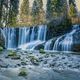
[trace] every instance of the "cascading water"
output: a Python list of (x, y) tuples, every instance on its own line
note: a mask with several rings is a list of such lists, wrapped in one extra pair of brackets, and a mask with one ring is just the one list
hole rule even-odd
[(5, 46), (7, 48), (15, 48), (17, 46), (16, 41), (16, 37), (17, 37), (15, 33), (16, 33), (16, 30), (13, 28), (4, 28), (4, 33), (6, 38), (4, 39), (6, 39), (5, 43), (6, 41)]
[(16, 28), (4, 28), (3, 31), (6, 37), (5, 36), (6, 42), (5, 44), (6, 48), (10, 49), (11, 48), (17, 48), (22, 46), (20, 45), (24, 45), (22, 47), (23, 49), (26, 45), (26, 49), (27, 47), (29, 49), (30, 47), (30, 49), (37, 45), (38, 44), (43, 43), (41, 42), (45, 41), (46, 37), (46, 30), (47, 28), (46, 27), (48, 26), (44, 25), (39, 25), (39, 27), (34, 27), (28, 28), (30, 27)]
[(59, 51), (72, 51), (72, 46), (73, 48), (75, 43), (75, 47), (77, 43), (79, 46), (80, 42), (80, 26), (78, 25), (74, 25), (71, 32), (61, 36), (58, 38), (57, 37), (49, 40), (47, 42), (46, 39), (47, 26), (45, 25), (40, 25), (37, 27), (30, 27), (16, 28), (5, 28), (1, 29), (4, 31), (2, 31), (5, 37), (5, 47), (8, 49), (14, 48), (29, 49), (34, 50), (37, 46), (41, 45), (42, 47), (44, 44), (44, 50), (48, 50)]
[(33, 27), (32, 29), (30, 41), (34, 41), (35, 35), (35, 30), (34, 32), (35, 28)]
[(25, 44), (27, 42), (29, 42), (29, 35), (30, 29), (25, 27), (24, 28), (20, 28), (19, 31), (19, 41), (18, 45)]
[(42, 40), (43, 41), (44, 40), (45, 42), (46, 38), (46, 28), (47, 28), (45, 24), (45, 28), (42, 24), (38, 29), (38, 40)]
[(53, 39), (50, 40), (45, 43), (44, 50), (51, 50), (51, 44)]
[[(78, 25), (74, 25), (72, 31), (71, 32), (66, 34), (62, 36), (57, 39), (54, 45), (53, 50), (60, 51), (71, 51), (71, 49), (73, 45), (75, 42), (74, 43), (75, 39), (74, 37), (76, 36), (76, 33), (80, 31), (80, 26)], [(80, 39), (79, 42), (80, 44)], [(77, 36), (79, 36), (78, 34)], [(77, 41), (76, 40), (76, 42), (77, 42)]]

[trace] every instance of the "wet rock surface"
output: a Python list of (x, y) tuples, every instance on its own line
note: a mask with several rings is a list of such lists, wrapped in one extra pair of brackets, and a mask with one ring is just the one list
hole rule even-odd
[(63, 69), (74, 69), (75, 70), (76, 69), (80, 71), (80, 55), (76, 55), (67, 53), (64, 54), (63, 52), (59, 53), (55, 52), (51, 53), (44, 53), (44, 54), (37, 52), (32, 52), (22, 51), (24, 52), (20, 51), (11, 51), (13, 52), (9, 51), (4, 51), (4, 53), (3, 51), (1, 55), (0, 53), (0, 66), (2, 67), (6, 67), (6, 66), (10, 68), (13, 67), (17, 67), (29, 65), (33, 66), (31, 65), (35, 66), (39, 66), (44, 68), (44, 67), (48, 68)]
[(0, 46), (5, 47), (4, 44), (5, 46), (5, 37), (1, 28), (0, 29)]
[[(7, 80), (7, 78), (10, 78), (10, 80), (34, 80), (32, 79), (37, 80), (54, 80), (52, 79), (57, 80), (79, 80), (80, 78), (80, 55), (76, 55), (65, 53), (65, 54), (61, 52), (61, 53), (54, 52), (52, 53), (47, 53), (49, 52), (42, 54), (36, 51), (30, 52), (32, 51), (28, 52), (30, 51), (13, 51), (16, 52), (17, 56), (21, 56), (20, 57), (19, 59), (15, 59), (11, 58), (13, 56), (9, 57), (8, 56), (11, 51), (3, 51), (1, 55), (0, 53), (0, 78), (1, 80), (5, 80), (6, 74), (7, 76), (7, 77), (6, 80)], [(19, 68), (21, 68), (22, 67), (26, 67), (28, 71), (28, 75), (25, 77), (18, 76), (19, 72)], [(76, 72), (76, 76), (75, 74)], [(10, 74), (7, 74), (8, 73)]]

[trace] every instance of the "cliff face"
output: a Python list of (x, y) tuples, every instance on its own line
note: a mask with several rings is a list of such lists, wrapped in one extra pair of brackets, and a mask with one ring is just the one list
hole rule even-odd
[(0, 46), (5, 47), (5, 37), (3, 32), (1, 28), (0, 29)]
[(66, 15), (67, 11), (66, 13), (67, 7), (69, 8), (70, 1), (71, 1), (76, 4), (75, 5), (75, 6), (77, 10), (79, 16), (80, 8), (80, 4), (79, 6), (80, 1), (78, 0), (72, 1), (74, 0), (64, 0), (66, 1), (62, 0), (0, 0), (0, 26), (24, 26), (29, 25), (27, 26), (37, 24), (43, 24), (48, 22), (56, 18), (58, 19), (60, 16), (60, 18), (65, 15)]

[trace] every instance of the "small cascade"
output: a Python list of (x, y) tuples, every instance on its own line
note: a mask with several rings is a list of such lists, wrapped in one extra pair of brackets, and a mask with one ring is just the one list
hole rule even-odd
[(0, 32), (4, 35), (5, 39), (5, 47), (8, 49), (20, 48), (21, 49), (27, 49), (34, 50), (36, 47), (36, 49), (40, 47), (40, 46), (44, 48), (44, 50), (48, 50), (59, 51), (71, 51), (73, 50), (73, 46), (75, 51), (75, 47), (79, 47), (80, 43), (80, 26), (78, 25), (73, 25), (73, 26), (72, 30), (68, 33), (61, 36), (57, 38), (56, 36), (54, 39), (54, 37), (51, 39), (47, 41), (46, 40), (47, 26), (45, 25), (40, 25), (36, 27), (26, 27), (20, 28), (22, 27), (18, 28), (4, 28), (0, 30), (1, 31), (3, 32)]
[(24, 28), (20, 28), (19, 31), (19, 44), (17, 45), (26, 44), (24, 43), (29, 42), (29, 35), (30, 29), (25, 27)]
[(34, 41), (35, 37), (35, 27), (32, 28), (32, 29), (30, 41)]
[(46, 37), (46, 32), (47, 26), (43, 25), (39, 25), (38, 27), (30, 27), (32, 28), (28, 27), (26, 27), (20, 28), (22, 27), (18, 28), (3, 28), (3, 31), (5, 35), (5, 40), (6, 38), (5, 42), (6, 40), (5, 45), (7, 49), (17, 48), (21, 46), (22, 45), (23, 46), (24, 44), (24, 47), (22, 48), (24, 48), (27, 43), (27, 46), (26, 46), (29, 50), (29, 47), (31, 49), (34, 45), (34, 47), (44, 41), (45, 41)]
[(15, 33), (16, 33), (16, 30), (13, 28), (4, 28), (4, 32), (6, 39), (6, 43), (5, 44), (6, 48), (15, 48), (16, 46), (16, 37), (17, 37)]
[[(79, 30), (80, 32), (80, 26), (78, 25), (74, 25), (71, 32), (66, 34), (62, 36), (57, 39), (54, 45), (53, 50), (55, 50), (58, 51), (56, 50), (61, 51), (71, 51), (71, 49), (74, 43), (76, 34)], [(77, 34), (77, 36), (78, 36), (78, 35)]]
[(45, 43), (44, 50), (51, 50), (51, 44), (53, 39), (50, 40)]
[(44, 40), (45, 42), (46, 38), (46, 31), (47, 27), (45, 25), (45, 28), (42, 24), (40, 27), (39, 25), (38, 32), (38, 40), (42, 40), (43, 41)]
[(37, 45), (44, 43), (44, 41), (36, 40), (38, 41), (33, 41), (22, 45), (18, 47), (20, 48), (18, 49), (26, 50), (24, 49), (34, 50)]
[(58, 43), (62, 40), (63, 36), (60, 37), (56, 40), (54, 45), (53, 50), (57, 50), (55, 51), (60, 50), (61, 46), (60, 48), (60, 43)]

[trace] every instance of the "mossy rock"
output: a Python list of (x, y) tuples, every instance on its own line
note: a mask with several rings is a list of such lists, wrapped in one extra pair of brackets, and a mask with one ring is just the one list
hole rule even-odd
[(35, 65), (39, 65), (39, 61), (40, 63), (39, 59), (34, 56), (29, 56), (30, 58), (31, 63)]
[(13, 51), (9, 51), (8, 56), (9, 57), (12, 59), (20, 59), (20, 55), (17, 55), (17, 53)]
[(12, 51), (9, 51), (8, 56), (17, 56), (16, 52)]
[(22, 76), (24, 77), (28, 75), (28, 70), (25, 68), (21, 68), (19, 74), (17, 75)]
[(3, 51), (3, 47), (0, 47), (0, 51)]
[(45, 54), (45, 51), (42, 49), (41, 49), (38, 51), (42, 54)]

